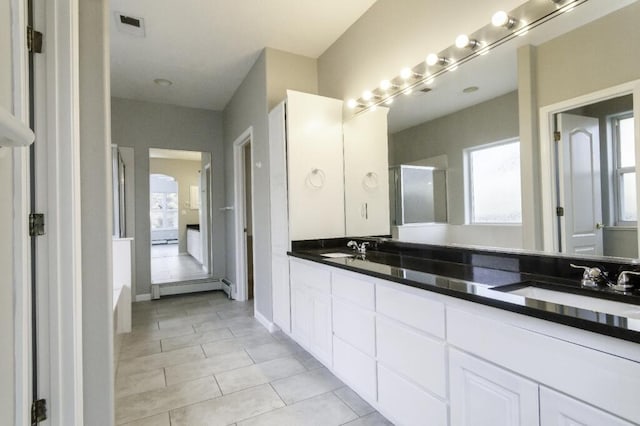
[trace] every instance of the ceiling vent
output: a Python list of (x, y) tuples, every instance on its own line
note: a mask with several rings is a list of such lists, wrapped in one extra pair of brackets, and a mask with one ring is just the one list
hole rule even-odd
[(119, 32), (130, 35), (136, 37), (145, 37), (145, 26), (143, 18), (123, 14), (119, 12), (114, 13), (116, 23), (116, 27)]

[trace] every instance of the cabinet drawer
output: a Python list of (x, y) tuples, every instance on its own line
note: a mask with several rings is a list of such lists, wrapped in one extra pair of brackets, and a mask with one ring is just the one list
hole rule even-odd
[(375, 288), (373, 282), (358, 278), (351, 274), (338, 273), (334, 272), (332, 274), (332, 294), (346, 300), (370, 310), (375, 310)]
[(439, 338), (444, 339), (445, 335), (445, 311), (444, 304), (410, 293), (393, 289), (382, 285), (376, 285), (376, 310), (381, 313), (418, 329), (434, 335)]
[(371, 401), (375, 401), (377, 397), (376, 392), (377, 385), (376, 374), (376, 364), (374, 359), (361, 352), (334, 335), (333, 344), (333, 366), (338, 375), (351, 387), (365, 398)]
[(394, 322), (378, 317), (376, 321), (377, 345), (377, 357), (384, 365), (410, 379), (425, 389), (430, 391), (439, 396), (446, 398), (446, 351), (444, 342), (422, 335)]
[(381, 408), (381, 412), (393, 422), (399, 425), (408, 426), (418, 425), (443, 426), (447, 425), (447, 408), (446, 404), (405, 380), (378, 363), (378, 403)]
[(632, 426), (632, 424), (589, 405), (552, 390), (544, 387), (540, 387), (540, 421), (542, 426), (558, 426), (576, 424), (587, 426), (597, 426), (601, 425), (616, 426)]
[(296, 286), (303, 285), (315, 289), (324, 294), (330, 294), (330, 273), (327, 267), (317, 267), (295, 260), (291, 260), (290, 265), (291, 283)]
[(333, 301), (333, 332), (342, 339), (370, 356), (375, 356), (375, 317), (373, 312), (363, 310), (347, 302), (334, 298)]

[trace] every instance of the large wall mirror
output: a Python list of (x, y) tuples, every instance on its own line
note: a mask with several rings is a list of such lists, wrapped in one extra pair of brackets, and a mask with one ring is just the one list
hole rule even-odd
[[(632, 0), (620, 1), (590, 0), (471, 61), (461, 65), (457, 70), (440, 75), (429, 85), (425, 84), (394, 100), (389, 113), (389, 166), (428, 166), (446, 170), (446, 223), (427, 223), (391, 226), (394, 238), (416, 242), (498, 247), (505, 249), (534, 249), (572, 254), (638, 258), (638, 249), (636, 180), (634, 147), (638, 144), (633, 88), (554, 111), (543, 117), (540, 112), (546, 107), (640, 79), (640, 59), (633, 53), (640, 40), (637, 22), (640, 17), (640, 3)], [(537, 244), (526, 243), (524, 228), (534, 221)], [(555, 145), (546, 141), (556, 130), (571, 138)], [(593, 233), (595, 241), (580, 239), (581, 234)], [(520, 143), (524, 131), (528, 132), (527, 145)], [(523, 110), (522, 101), (525, 94), (530, 101)], [(542, 120), (551, 120), (540, 130)], [(555, 235), (543, 235), (549, 228)]]

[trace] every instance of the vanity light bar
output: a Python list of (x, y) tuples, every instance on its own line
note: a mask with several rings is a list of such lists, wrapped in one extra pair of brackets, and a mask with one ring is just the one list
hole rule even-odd
[[(489, 37), (475, 37), (465, 34), (458, 36), (454, 45), (439, 53), (432, 53), (428, 55), (425, 61), (413, 67), (403, 68), (398, 76), (390, 80), (384, 80), (380, 83), (380, 87), (373, 90), (363, 92), (363, 97), (347, 100), (347, 106), (351, 109), (357, 109), (355, 115), (374, 109), (379, 105), (389, 105), (394, 99), (402, 94), (410, 94), (415, 89), (423, 85), (432, 85), (435, 79), (445, 73), (454, 71), (463, 64), (479, 56), (485, 55), (495, 48), (517, 37), (525, 34), (532, 29), (548, 21), (585, 3), (590, 0), (548, 0), (549, 7), (541, 7), (537, 5), (528, 10), (526, 4), (509, 13), (500, 10), (492, 16), (491, 23), (474, 33), (478, 35), (490, 34), (494, 36), (492, 41), (488, 41)], [(452, 58), (454, 52), (467, 48), (466, 53), (458, 59)], [(510, 31), (504, 35), (504, 30)], [(439, 67), (435, 70), (430, 70), (434, 67)], [(419, 72), (422, 68), (425, 72)], [(538, 16), (528, 16), (534, 14)]]

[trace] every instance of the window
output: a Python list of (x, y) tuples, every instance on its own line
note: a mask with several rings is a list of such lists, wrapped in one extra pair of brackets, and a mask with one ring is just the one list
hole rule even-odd
[(517, 139), (491, 144), (465, 150), (466, 158), (467, 194), (468, 222), (478, 224), (493, 223), (516, 224), (522, 222), (521, 199), (520, 154), (520, 143)]
[(615, 116), (611, 118), (613, 134), (613, 140), (615, 152), (615, 192), (617, 196), (616, 209), (616, 225), (635, 225), (637, 218), (636, 188), (635, 149), (634, 126), (634, 120), (631, 112), (626, 114)]
[(178, 194), (174, 192), (169, 193), (157, 192), (153, 192), (151, 195), (151, 207), (150, 212), (151, 230), (170, 229), (177, 229), (178, 225)]

